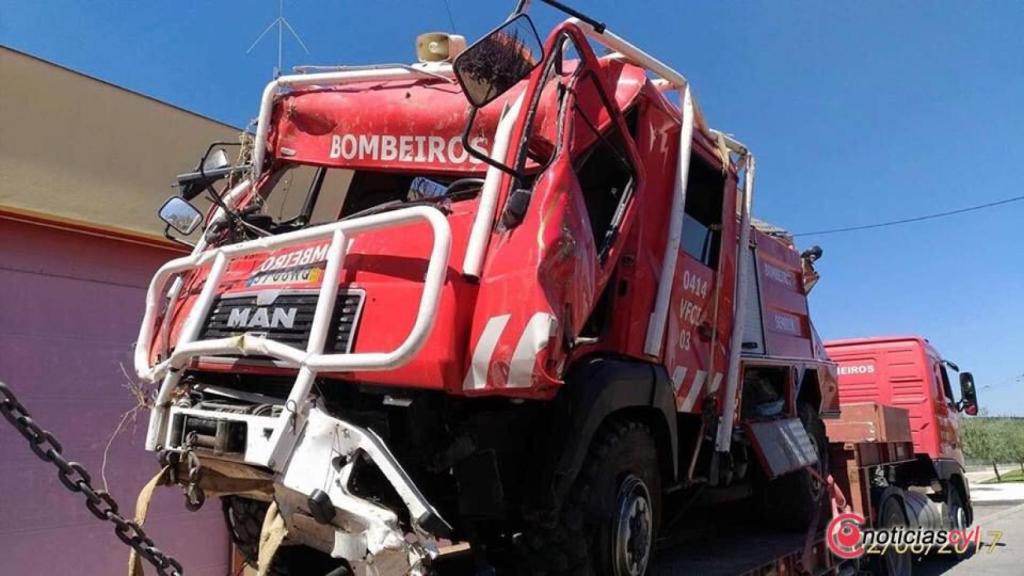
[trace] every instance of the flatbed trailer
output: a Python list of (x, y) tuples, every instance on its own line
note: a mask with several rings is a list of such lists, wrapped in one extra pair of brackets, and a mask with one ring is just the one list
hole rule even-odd
[[(724, 534), (719, 531), (711, 537), (697, 539), (681, 546), (661, 549), (650, 574), (655, 575), (696, 574), (703, 576), (727, 576), (777, 574), (801, 574), (801, 563), (804, 553), (805, 535), (745, 527), (741, 531)], [(831, 573), (827, 549), (822, 540), (816, 540), (812, 546), (813, 566), (822, 570), (814, 574)]]
[[(746, 576), (811, 574), (815, 575), (868, 573), (905, 575), (911, 573), (910, 557), (869, 558), (865, 561), (845, 560), (831, 553), (827, 544), (827, 517), (806, 534), (775, 530), (761, 520), (723, 519), (715, 507), (714, 521), (709, 514), (707, 527), (682, 536), (664, 533), (650, 574), (699, 574), (703, 576)], [(916, 527), (910, 507), (921, 498), (908, 485), (886, 484), (885, 477), (893, 477), (900, 467), (912, 465), (915, 460), (907, 410), (871, 403), (844, 406), (839, 417), (825, 420), (829, 440), (831, 475), (833, 490), (833, 514), (852, 512), (864, 517), (866, 526), (877, 527), (892, 526), (892, 519), (883, 519), (881, 512), (887, 499), (896, 499), (902, 511), (902, 525)], [(701, 515), (693, 515), (694, 519), (700, 521)]]

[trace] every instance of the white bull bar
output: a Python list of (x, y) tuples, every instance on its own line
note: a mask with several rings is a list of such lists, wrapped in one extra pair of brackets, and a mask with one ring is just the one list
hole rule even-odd
[[(309, 393), (318, 373), (322, 371), (339, 372), (395, 369), (410, 361), (426, 341), (434, 322), (450, 255), (451, 233), (447, 220), (439, 210), (426, 206), (416, 206), (270, 237), (266, 237), (198, 252), (169, 262), (159, 269), (149, 286), (145, 314), (134, 355), (135, 370), (140, 378), (148, 382), (161, 382), (147, 433), (146, 448), (152, 450), (168, 445), (170, 404), (184, 368), (190, 361), (203, 356), (232, 355), (257, 355), (273, 357), (297, 368), (298, 374), (280, 416), (260, 418), (272, 433), (256, 445), (250, 440), (244, 461), (281, 471), (309, 413)], [(417, 315), (410, 333), (398, 347), (388, 352), (323, 353), (338, 290), (338, 279), (351, 239), (366, 232), (408, 224), (424, 220), (431, 226), (434, 238)], [(196, 340), (216, 296), (221, 278), (230, 259), (321, 238), (330, 238), (325, 271), (319, 292), (306, 350), (250, 334), (227, 338)], [(150, 349), (162, 300), (172, 277), (201, 267), (211, 262), (211, 267), (200, 294), (187, 316), (173, 353), (166, 360), (150, 366)], [(174, 302), (168, 302), (168, 314)]]

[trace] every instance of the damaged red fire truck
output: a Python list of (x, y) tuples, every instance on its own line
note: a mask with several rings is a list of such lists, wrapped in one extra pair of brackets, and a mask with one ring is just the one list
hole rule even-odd
[(787, 234), (751, 219), (755, 158), (741, 142), (707, 126), (685, 77), (596, 22), (556, 2), (545, 2), (571, 15), (541, 42), (521, 3), (505, 23), (468, 48), (458, 35), (421, 35), (418, 64), (308, 69), (272, 80), (263, 93), (254, 139), (232, 166), (222, 146), (211, 146), (195, 173), (179, 176), (180, 193), (160, 208), (168, 227), (187, 237), (205, 220), (188, 201), (205, 193), (214, 202), (192, 254), (166, 263), (152, 280), (134, 359), (138, 377), (159, 387), (145, 446), (189, 473), (176, 475), (192, 508), (221, 495), (233, 538), (246, 559), (270, 573), (313, 574), (312, 557), (337, 574), (426, 573), (444, 548), (467, 544), (480, 570), (508, 557), (525, 573), (638, 575), (648, 572), (659, 525), (702, 497), (754, 496), (766, 518), (797, 529), (820, 523), (829, 512), (829, 450), (823, 418), (839, 415), (836, 374), (810, 322), (807, 300), (816, 252), (798, 254)]

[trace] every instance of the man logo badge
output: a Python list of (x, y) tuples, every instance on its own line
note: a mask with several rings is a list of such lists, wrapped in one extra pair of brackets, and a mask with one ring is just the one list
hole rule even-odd
[(298, 308), (270, 308), (260, 307), (254, 308), (248, 307), (246, 308), (235, 308), (231, 310), (227, 323), (228, 328), (283, 328), (290, 329), (294, 327)]

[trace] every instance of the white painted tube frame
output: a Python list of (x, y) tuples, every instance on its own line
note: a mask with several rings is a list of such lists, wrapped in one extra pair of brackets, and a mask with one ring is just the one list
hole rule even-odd
[[(480, 200), (469, 238), (463, 264), (463, 272), (467, 277), (480, 278), (485, 254), (493, 227), (496, 213), (498, 196), (500, 191), (499, 187), (503, 174), (498, 168), (489, 165), (480, 195)], [(498, 124), (490, 157), (499, 162), (504, 162), (507, 152), (512, 130), (521, 110), (524, 94), (520, 94), (511, 107), (505, 111)]]
[(644, 353), (657, 358), (661, 354), (679, 252), (681, 248), (684, 216), (694, 124), (694, 107), (690, 88), (687, 84), (682, 91), (681, 98), (682, 125), (680, 129), (680, 134), (677, 167), (669, 219), (669, 226), (656, 295), (654, 309), (650, 317), (644, 348)]
[[(409, 362), (424, 344), (434, 324), (447, 269), (451, 245), (451, 231), (445, 216), (434, 207), (415, 206), (402, 209), (207, 250), (168, 262), (154, 276), (147, 293), (146, 309), (134, 355), (135, 371), (141, 379), (152, 382), (162, 380), (147, 437), (147, 449), (155, 449), (164, 428), (168, 405), (184, 367), (192, 360), (201, 356), (237, 354), (270, 356), (299, 367), (299, 373), (286, 403), (301, 411), (317, 373), (323, 371), (358, 371), (395, 369)], [(424, 220), (431, 226), (434, 238), (416, 319), (408, 337), (396, 348), (387, 352), (322, 354), (338, 288), (337, 282), (349, 239), (362, 233)], [(231, 258), (326, 237), (331, 238), (327, 261), (306, 351), (264, 338), (248, 335), (210, 340), (195, 340), (214, 300), (219, 279)], [(160, 304), (169, 279), (176, 274), (196, 269), (212, 261), (212, 267), (202, 290), (189, 313), (173, 354), (155, 367), (149, 364), (150, 348)], [(278, 426), (274, 437), (280, 437), (283, 426)]]
[(726, 385), (722, 409), (722, 415), (716, 433), (716, 452), (728, 452), (730, 449), (737, 405), (740, 377), (740, 365), (743, 336), (742, 326), (747, 313), (748, 302), (746, 286), (751, 272), (745, 251), (749, 249), (750, 240), (752, 197), (756, 166), (755, 158), (746, 147), (737, 141), (723, 134), (722, 136), (730, 150), (742, 155), (744, 160), (744, 183), (741, 201), (740, 230), (737, 251), (737, 275), (735, 285), (734, 327), (731, 337)]

